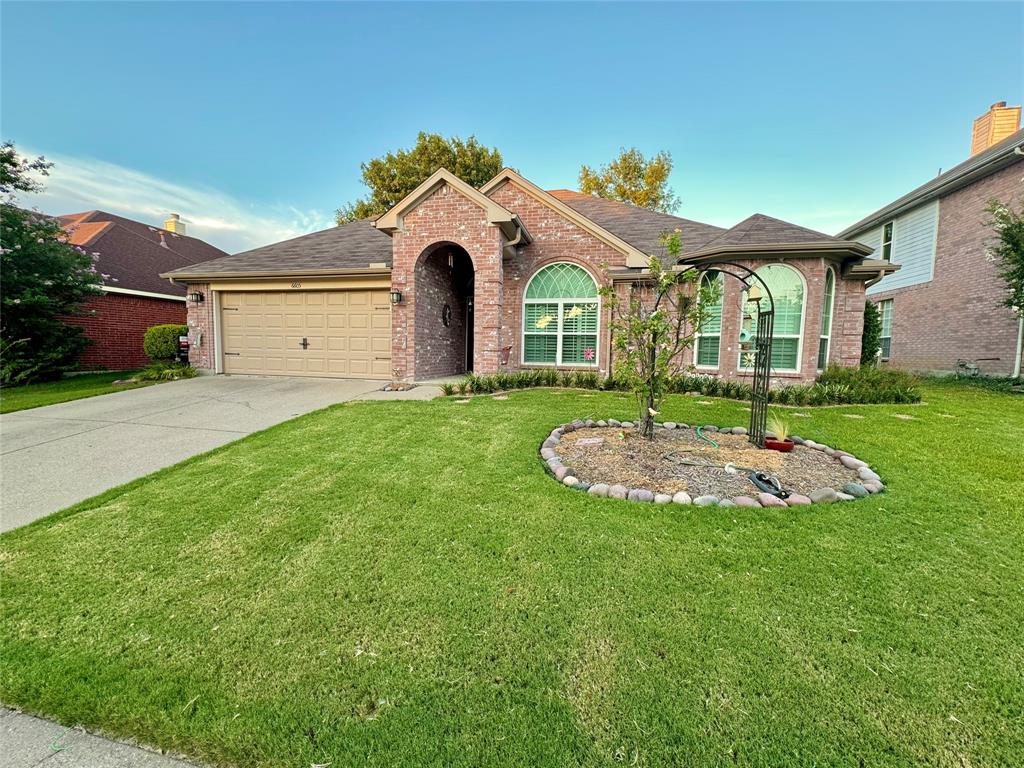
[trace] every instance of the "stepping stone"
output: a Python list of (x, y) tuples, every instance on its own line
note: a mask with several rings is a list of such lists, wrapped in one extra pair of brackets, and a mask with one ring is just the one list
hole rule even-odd
[(845, 418), (856, 419), (862, 419), (866, 418), (863, 415), (859, 414), (843, 414)]
[(688, 505), (692, 503), (691, 495), (684, 491), (680, 491), (673, 495), (672, 500), (674, 504)]
[(600, 497), (608, 497), (609, 485), (602, 483), (598, 483), (593, 485), (587, 490), (588, 494)]
[(758, 494), (757, 499), (760, 504), (764, 507), (787, 507), (788, 505), (785, 501), (771, 494), (764, 492)]
[(912, 420), (916, 417), (910, 415), (904, 414), (892, 414), (895, 418), (903, 420)]

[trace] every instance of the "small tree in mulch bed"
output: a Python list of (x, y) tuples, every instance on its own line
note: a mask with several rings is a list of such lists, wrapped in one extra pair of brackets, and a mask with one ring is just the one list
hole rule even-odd
[(669, 380), (683, 371), (682, 352), (693, 346), (696, 334), (709, 317), (706, 309), (717, 302), (717, 288), (699, 287), (700, 274), (696, 269), (680, 273), (673, 268), (683, 251), (678, 231), (662, 236), (665, 260), (651, 256), (647, 274), (633, 282), (627, 296), (620, 296), (611, 283), (599, 291), (612, 313), (611, 328), (615, 380), (634, 393), (638, 408), (637, 428), (641, 436), (653, 439), (655, 417), (661, 406)]

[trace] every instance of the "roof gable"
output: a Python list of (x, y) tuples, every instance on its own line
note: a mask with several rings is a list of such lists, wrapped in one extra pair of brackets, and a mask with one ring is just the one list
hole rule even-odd
[(509, 240), (516, 239), (523, 230), (515, 214), (509, 211), (485, 195), (444, 168), (440, 168), (388, 211), (373, 222), (378, 230), (390, 233), (403, 230), (405, 216), (419, 205), (443, 185), (447, 185), (482, 209), (489, 224), (497, 225)]
[(647, 266), (650, 256), (580, 212), (557, 197), (533, 184), (510, 168), (505, 168), (479, 190), (485, 195), (489, 195), (505, 183), (513, 183), (532, 197), (626, 256), (627, 267), (641, 268)]

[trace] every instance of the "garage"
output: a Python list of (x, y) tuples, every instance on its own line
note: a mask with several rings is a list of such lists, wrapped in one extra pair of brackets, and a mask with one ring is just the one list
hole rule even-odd
[(389, 296), (387, 290), (295, 290), (291, 291), (225, 291), (220, 294), (220, 320), (223, 372), (229, 374), (250, 374), (375, 379), (389, 379), (391, 375), (391, 318)]

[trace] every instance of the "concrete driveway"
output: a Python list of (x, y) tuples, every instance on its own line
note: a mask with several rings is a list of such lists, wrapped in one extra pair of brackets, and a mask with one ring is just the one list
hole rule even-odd
[(407, 393), (380, 393), (380, 381), (269, 377), (205, 376), (8, 414), (0, 416), (0, 531), (16, 528), (121, 484), (278, 423), (341, 401), (403, 394), (418, 399), (434, 395), (432, 387), (414, 389)]

